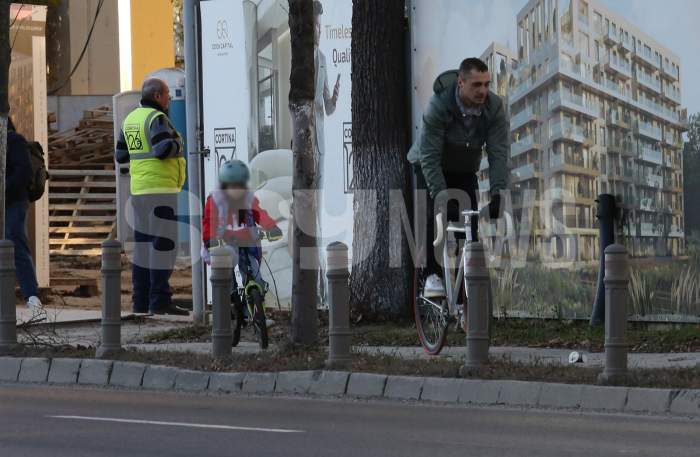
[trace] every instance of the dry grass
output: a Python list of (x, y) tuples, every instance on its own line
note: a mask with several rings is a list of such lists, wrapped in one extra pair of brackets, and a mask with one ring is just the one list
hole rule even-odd
[(678, 314), (696, 315), (700, 315), (700, 277), (695, 267), (690, 267), (680, 273), (680, 274), (673, 282), (671, 292), (672, 297)]

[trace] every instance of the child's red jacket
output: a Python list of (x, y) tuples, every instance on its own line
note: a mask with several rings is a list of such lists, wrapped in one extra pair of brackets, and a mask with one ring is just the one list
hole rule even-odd
[[(277, 226), (275, 220), (261, 207), (257, 198), (250, 193), (239, 205), (230, 205), (222, 191), (216, 191), (207, 198), (202, 223), (204, 245), (208, 247), (214, 242), (234, 238), (243, 244), (250, 243), (257, 243), (257, 239), (252, 239), (251, 225), (260, 226), (264, 230), (271, 230)], [(219, 223), (225, 219), (225, 223), (222, 228)], [(226, 214), (222, 215), (222, 207), (226, 210)], [(250, 224), (251, 219), (255, 224)]]

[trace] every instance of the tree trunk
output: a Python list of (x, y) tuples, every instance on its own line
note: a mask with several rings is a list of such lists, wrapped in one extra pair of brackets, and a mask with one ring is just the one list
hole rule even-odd
[[(355, 194), (353, 255), (354, 263), (350, 280), (351, 308), (369, 319), (393, 318), (407, 315), (412, 295), (412, 271), (406, 235), (402, 228), (402, 214), (411, 215), (410, 173), (406, 157), (409, 148), (410, 120), (407, 83), (405, 0), (353, 0), (352, 74), (353, 165)], [(391, 191), (401, 198), (390, 200)]]
[(0, 0), (0, 240), (5, 238), (5, 188), (7, 145), (7, 118), (9, 110), (8, 99), (9, 72), (10, 60), (9, 23), (10, 5), (10, 0)]
[(292, 62), (291, 69), (289, 103), (293, 126), (293, 154), (294, 160), (293, 183), (293, 237), (291, 241), (293, 246), (292, 328), (291, 334), (292, 342), (300, 344), (313, 344), (317, 342), (318, 330), (316, 305), (318, 285), (317, 211), (317, 160), (313, 146), (314, 130), (314, 60), (313, 49), (314, 29), (312, 0), (289, 0), (289, 23), (291, 39)]

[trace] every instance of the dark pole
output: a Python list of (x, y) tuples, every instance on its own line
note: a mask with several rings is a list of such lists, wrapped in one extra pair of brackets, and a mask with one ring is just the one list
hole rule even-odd
[(596, 296), (589, 325), (597, 325), (605, 322), (605, 287), (604, 283), (605, 269), (604, 253), (606, 248), (615, 242), (615, 225), (616, 209), (615, 196), (611, 194), (600, 194), (596, 201), (598, 205), (597, 217), (599, 221), (599, 230), (600, 248), (599, 252), (600, 258), (600, 263), (597, 286)]

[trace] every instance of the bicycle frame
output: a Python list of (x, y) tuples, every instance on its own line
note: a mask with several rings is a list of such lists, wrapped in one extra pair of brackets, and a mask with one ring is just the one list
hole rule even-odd
[[(259, 263), (257, 266), (258, 270), (258, 274), (257, 276), (254, 270), (255, 266), (258, 262), (257, 259), (246, 253), (245, 258), (237, 265), (242, 278), (240, 289), (242, 289), (244, 298), (249, 297), (249, 291), (253, 288), (257, 288), (263, 296), (266, 291), (265, 285), (260, 283), (256, 278), (259, 274)], [(240, 268), (242, 267), (241, 263), (244, 263), (244, 268)], [(249, 306), (246, 299), (246, 306)]]
[(452, 246), (446, 235), (449, 233), (460, 233), (471, 234), (471, 221), (473, 217), (479, 217), (480, 211), (466, 210), (461, 213), (464, 218), (464, 223), (463, 227), (448, 222), (447, 227), (444, 227), (442, 212), (436, 215), (437, 231), (437, 236), (433, 243), (434, 248), (443, 243), (443, 265), (446, 294), (449, 314), (454, 316), (458, 314), (456, 299), (459, 293), (460, 286), (464, 286), (465, 298), (466, 298), (467, 289), (464, 274), (466, 262), (466, 244), (477, 240), (465, 240), (465, 244), (461, 251), (458, 261), (457, 273), (453, 284), (451, 259), (449, 254)]

